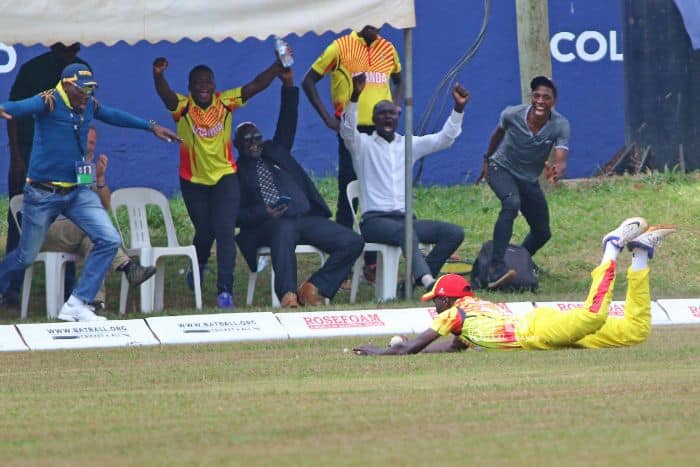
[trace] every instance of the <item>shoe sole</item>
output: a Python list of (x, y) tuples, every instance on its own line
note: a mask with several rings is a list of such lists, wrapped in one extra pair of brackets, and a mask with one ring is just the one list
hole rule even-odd
[(487, 285), (488, 288), (495, 288), (505, 284), (511, 281), (517, 274), (516, 270), (511, 269), (495, 281), (489, 282)]
[[(653, 250), (658, 244), (662, 240), (667, 236), (672, 234), (677, 231), (677, 226), (673, 224), (659, 224), (650, 226), (647, 230), (629, 242), (628, 241), (627, 247), (630, 251), (636, 247)], [(663, 235), (659, 240), (652, 245), (648, 245), (636, 240), (646, 235), (661, 230), (667, 230), (668, 232)]]
[(75, 317), (71, 315), (66, 315), (62, 314), (58, 313), (60, 314), (56, 317), (60, 320), (68, 322), (76, 322), (78, 321)]
[[(614, 238), (619, 241), (621, 249), (629, 242), (641, 235), (648, 230), (648, 223), (645, 218), (638, 217), (627, 219), (611, 232), (606, 235), (603, 240), (603, 247), (609, 241)], [(635, 231), (622, 232), (622, 233), (619, 237), (616, 235), (616, 231), (624, 226), (629, 226), (636, 223), (637, 227)]]
[(153, 271), (145, 275), (145, 277), (138, 281), (130, 282), (129, 283), (130, 287), (137, 287), (149, 279), (154, 276), (157, 271), (158, 270), (153, 270)]

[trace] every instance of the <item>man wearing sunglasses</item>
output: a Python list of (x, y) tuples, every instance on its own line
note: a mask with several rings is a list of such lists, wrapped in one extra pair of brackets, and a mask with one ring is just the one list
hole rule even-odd
[[(301, 305), (321, 305), (324, 297), (332, 299), (365, 246), (361, 236), (346, 227), (329, 220), (331, 211), (305, 171), (291, 154), (297, 126), (298, 114), (299, 88), (295, 87), (291, 69), (284, 69), (278, 74), (283, 84), (281, 91), (281, 105), (275, 134), (272, 140), (263, 141), (263, 136), (255, 124), (246, 121), (236, 128), (234, 143), (239, 152), (239, 175), (241, 187), (241, 203), (238, 220), (241, 230), (236, 240), (251, 270), (257, 270), (256, 249), (262, 246), (270, 246), (272, 266), (275, 272), (275, 291), (283, 307), (295, 308)], [(296, 244), (310, 244), (330, 255), (325, 264), (297, 289), (297, 268), (295, 250)]]
[[(397, 355), (421, 353), (454, 352), (470, 349), (507, 349), (550, 350), (566, 348), (606, 348), (630, 346), (644, 342), (651, 331), (650, 271), (648, 263), (663, 239), (677, 230), (674, 225), (660, 224), (649, 227), (645, 219), (634, 217), (625, 220), (615, 229), (603, 237), (603, 256), (599, 265), (591, 273), (592, 281), (587, 299), (582, 306), (565, 312), (549, 307), (537, 307), (523, 316), (514, 316), (492, 303), (475, 297), (467, 280), (460, 276), (451, 274), (440, 277), (432, 289), (422, 297), (423, 301), (434, 300), (437, 315), (430, 328), (412, 340), (385, 348), (369, 345), (360, 346), (352, 350), (358, 355)], [(613, 296), (617, 258), (625, 247), (632, 252), (632, 261), (627, 273), (627, 288), (624, 317), (608, 318), (608, 311)], [(450, 334), (455, 337), (450, 341), (435, 341)]]
[[(50, 50), (29, 60), (21, 66), (10, 91), (9, 100), (14, 101), (26, 99), (55, 86), (60, 79), (63, 69), (71, 63), (88, 64), (77, 56), (80, 49), (80, 43), (75, 43), (67, 45), (59, 42), (51, 45)], [(10, 198), (23, 192), (33, 142), (34, 130), (34, 120), (32, 115), (15, 118), (7, 122), (7, 131), (10, 153), (10, 159), (8, 177), (8, 194)], [(10, 278), (10, 286), (4, 298), (5, 304), (11, 306), (19, 304), (19, 295), (24, 275), (23, 271), (19, 271)], [(7, 215), (8, 227), (6, 253), (8, 254), (19, 244), (19, 233), (9, 209)], [(74, 274), (72, 263), (67, 266), (67, 275), (70, 279)], [(67, 280), (67, 289), (72, 286), (72, 281)]]
[(39, 251), (51, 222), (60, 214), (70, 219), (89, 236), (94, 246), (87, 259), (81, 275), (70, 297), (59, 313), (59, 319), (70, 321), (92, 321), (106, 319), (95, 314), (88, 304), (93, 301), (121, 243), (120, 236), (91, 186), (95, 184), (95, 167), (86, 161), (87, 149), (86, 143), (88, 131), (93, 118), (115, 126), (140, 129), (153, 132), (155, 136), (169, 142), (179, 139), (175, 132), (123, 111), (100, 104), (93, 96), (97, 84), (90, 69), (84, 64), (77, 63), (66, 66), (56, 87), (30, 98), (0, 105), (0, 117), (10, 120), (14, 116), (35, 115), (35, 135), (27, 178), (24, 188), (23, 228), (19, 246), (0, 262), (0, 295), (7, 292), (10, 274), (23, 270), (33, 262)]

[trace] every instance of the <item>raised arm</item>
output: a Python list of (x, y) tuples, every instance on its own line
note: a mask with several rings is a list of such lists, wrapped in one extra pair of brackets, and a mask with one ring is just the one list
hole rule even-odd
[(366, 82), (366, 77), (364, 73), (360, 73), (352, 78), (353, 84), (353, 90), (350, 99), (346, 105), (345, 110), (342, 116), (339, 133), (354, 160), (354, 158), (359, 155), (358, 147), (361, 135), (357, 128), (357, 104), (359, 97), (365, 86)]
[(404, 94), (404, 84), (401, 72), (391, 74), (390, 76), (393, 87), (392, 95), (394, 104), (398, 106), (398, 107), (402, 107), (402, 102)]
[(246, 102), (255, 95), (267, 88), (283, 68), (278, 59), (275, 62), (258, 75), (250, 82), (242, 87), (241, 92), (241, 96), (244, 102)]
[(469, 99), (469, 92), (458, 83), (454, 87), (452, 91), (454, 102), (454, 108), (443, 127), (439, 132), (425, 136), (415, 137), (413, 141), (413, 160), (414, 162), (425, 155), (445, 149), (451, 146), (461, 133), (464, 109)]
[(182, 140), (176, 133), (169, 129), (161, 126), (153, 121), (148, 121), (127, 112), (100, 104), (96, 104), (95, 118), (111, 125), (120, 127), (140, 129), (150, 131), (157, 137), (167, 142), (177, 141), (182, 143)]
[(334, 115), (329, 114), (322, 102), (319, 94), (316, 85), (324, 76), (312, 69), (309, 69), (304, 78), (302, 83), (302, 87), (306, 95), (313, 107), (317, 112), (327, 127), (335, 131), (339, 131), (339, 124)]
[(168, 68), (168, 60), (164, 57), (157, 57), (153, 63), (153, 75), (155, 87), (158, 94), (168, 110), (172, 112), (177, 108), (178, 99), (176, 94), (170, 87), (164, 75), (165, 70)]
[(294, 86), (293, 73), (291, 68), (284, 68), (279, 72), (279, 77), (282, 82), (281, 97), (281, 104), (276, 129), (273, 140), (277, 144), (281, 145), (291, 152), (295, 137), (297, 127), (298, 117), (299, 89)]

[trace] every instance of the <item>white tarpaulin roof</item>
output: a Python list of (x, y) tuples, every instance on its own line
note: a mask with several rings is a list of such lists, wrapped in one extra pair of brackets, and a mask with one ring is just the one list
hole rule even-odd
[(283, 36), (293, 33), (301, 35), (307, 32), (323, 33), (330, 30), (337, 32), (347, 28), (360, 29), (367, 24), (378, 26), (389, 24), (399, 29), (415, 27), (414, 0), (160, 0), (0, 0), (0, 43), (32, 45), (39, 43), (47, 46), (59, 41), (66, 43), (79, 42), (84, 45), (100, 42), (110, 45), (121, 40), (131, 44), (141, 40), (156, 42), (163, 40), (174, 42), (185, 37), (197, 41), (208, 37), (217, 41), (229, 38), (242, 40), (248, 37), (265, 38), (272, 34)]

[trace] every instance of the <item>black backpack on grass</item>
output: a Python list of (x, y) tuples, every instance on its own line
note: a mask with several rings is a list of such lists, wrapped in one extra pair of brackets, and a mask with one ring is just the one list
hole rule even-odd
[[(505, 257), (506, 269), (514, 269), (517, 273), (516, 277), (509, 282), (497, 288), (497, 290), (504, 291), (535, 291), (538, 287), (538, 275), (533, 261), (528, 251), (524, 247), (513, 245), (509, 245), (506, 250)], [(489, 241), (484, 242), (476, 260), (473, 265), (470, 278), (471, 284), (474, 289), (486, 289), (488, 282), (488, 266), (491, 259), (493, 247), (493, 243), (490, 239)]]

